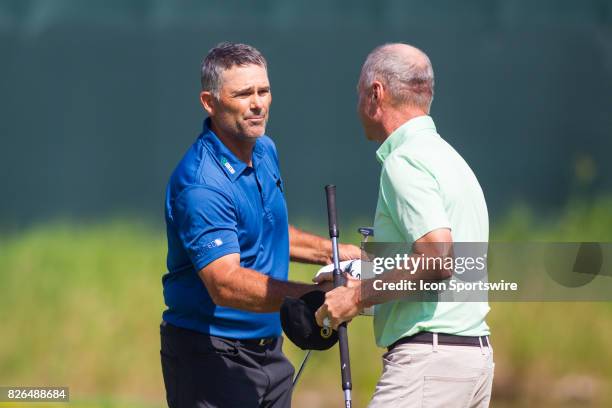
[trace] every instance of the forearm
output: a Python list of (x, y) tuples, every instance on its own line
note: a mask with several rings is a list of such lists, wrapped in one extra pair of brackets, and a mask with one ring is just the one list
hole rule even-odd
[(418, 291), (418, 289), (410, 290), (396, 290), (384, 289), (384, 284), (404, 282), (413, 282), (419, 288), (419, 281), (438, 281), (446, 279), (452, 276), (452, 271), (444, 269), (424, 269), (420, 267), (414, 271), (399, 269), (388, 271), (373, 278), (361, 281), (360, 290), (360, 300), (359, 298), (360, 307), (367, 307), (403, 298)]
[(308, 233), (292, 226), (289, 226), (290, 250), (290, 257), (292, 261), (325, 265), (331, 263), (332, 257), (332, 250), (331, 241), (316, 235)]
[(216, 305), (255, 312), (274, 312), (279, 310), (283, 300), (286, 296), (299, 297), (308, 292), (317, 288), (317, 285), (277, 280), (249, 268), (236, 267), (221, 277), (214, 279), (203, 279)]

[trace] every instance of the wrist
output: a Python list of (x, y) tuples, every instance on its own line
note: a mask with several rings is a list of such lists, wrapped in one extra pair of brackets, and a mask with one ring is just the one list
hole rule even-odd
[(364, 294), (362, 288), (362, 283), (361, 281), (357, 281), (357, 283), (353, 288), (354, 293), (353, 294), (354, 303), (356, 304), (359, 310), (361, 310), (368, 306), (365, 303)]
[(327, 265), (332, 263), (333, 261), (333, 256), (332, 251), (333, 253), (332, 244), (330, 240), (321, 239), (319, 247), (319, 253), (320, 263), (323, 265)]

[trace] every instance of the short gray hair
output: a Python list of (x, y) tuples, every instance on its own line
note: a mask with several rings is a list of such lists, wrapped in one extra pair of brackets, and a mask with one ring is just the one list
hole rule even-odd
[(222, 82), (222, 72), (235, 66), (257, 65), (267, 69), (267, 63), (260, 51), (250, 45), (238, 43), (224, 42), (218, 44), (208, 52), (201, 65), (201, 87), (202, 91), (208, 91), (218, 98)]
[(358, 86), (363, 90), (367, 89), (375, 81), (381, 81), (387, 88), (393, 101), (398, 104), (403, 104), (420, 107), (429, 111), (434, 93), (434, 75), (431, 63), (426, 54), (417, 48), (408, 45), (419, 58), (410, 58), (404, 53), (398, 51), (393, 47), (401, 44), (385, 44), (374, 49), (368, 56), (362, 68)]

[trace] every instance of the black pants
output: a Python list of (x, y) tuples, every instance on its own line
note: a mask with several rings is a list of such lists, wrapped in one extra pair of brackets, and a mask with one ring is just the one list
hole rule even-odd
[(164, 322), (161, 326), (161, 361), (168, 405), (171, 408), (230, 408), (235, 407), (239, 408), (264, 407), (282, 408), (291, 407), (292, 379), (295, 370), (282, 352), (282, 336), (265, 345), (259, 345), (251, 341), (232, 340), (208, 335), (176, 327)]

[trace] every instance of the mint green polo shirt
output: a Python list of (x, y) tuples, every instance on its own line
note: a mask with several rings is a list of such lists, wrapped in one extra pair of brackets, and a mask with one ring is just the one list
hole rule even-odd
[[(483, 192), (473, 172), (465, 161), (437, 132), (432, 117), (421, 116), (409, 120), (397, 129), (387, 138), (376, 152), (378, 161), (382, 164), (379, 192), (374, 224), (376, 242), (408, 243), (410, 247), (418, 239), (434, 229), (449, 228), (454, 242), (488, 242), (488, 214)], [(419, 302), (398, 300), (375, 306), (374, 329), (377, 344), (381, 347), (387, 347), (399, 339), (423, 331), (472, 336), (490, 335), (485, 318), (490, 309), (487, 302)]]

